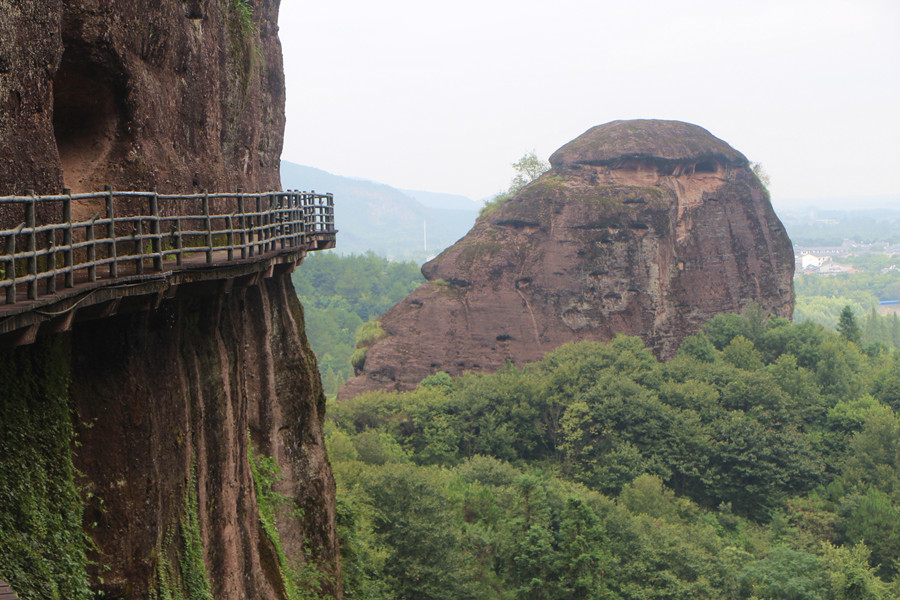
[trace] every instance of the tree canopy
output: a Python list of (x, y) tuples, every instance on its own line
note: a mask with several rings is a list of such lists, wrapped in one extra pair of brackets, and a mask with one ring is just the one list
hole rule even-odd
[(411, 262), (393, 262), (369, 252), (363, 255), (342, 256), (334, 253), (315, 253), (306, 258), (301, 268), (294, 272), (292, 280), (305, 311), (305, 324), (306, 332), (317, 358), (326, 393), (335, 394), (344, 381), (352, 374), (351, 359), (355, 348), (357, 331), (367, 322), (374, 320), (424, 282), (419, 267)]
[(374, 392), (331, 405), (327, 437), (338, 484), (340, 535), (352, 559), (344, 565), (348, 598), (731, 598), (888, 599), (900, 594), (897, 557), (900, 553), (900, 355), (885, 349), (868, 355), (844, 336), (813, 323), (795, 324), (749, 312), (744, 315), (719, 315), (683, 344), (676, 358), (661, 364), (638, 338), (619, 337), (607, 344), (583, 342), (560, 347), (539, 362), (494, 374), (434, 375), (406, 394)]

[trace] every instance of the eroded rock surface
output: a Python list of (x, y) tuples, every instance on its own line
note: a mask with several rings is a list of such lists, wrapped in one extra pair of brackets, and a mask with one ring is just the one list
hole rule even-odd
[[(79, 324), (61, 342), (72, 348), (69, 380), (79, 443), (73, 459), (85, 478), (79, 482), (91, 504), (85, 522), (97, 549), (92, 584), (108, 598), (143, 599), (158, 591), (160, 569), (169, 568), (177, 581), (184, 550), (181, 534), (187, 490), (196, 489), (203, 556), (216, 598), (286, 598), (284, 579), (271, 542), (262, 531), (247, 457), (250, 438), (262, 453), (275, 457), (284, 477), (277, 489), (292, 500), (279, 519), (283, 547), (293, 565), (312, 559), (329, 577), (323, 591), (340, 599), (340, 567), (334, 523), (334, 485), (322, 438), (324, 397), (302, 324), (302, 310), (286, 275), (277, 275), (234, 291), (183, 289), (153, 309)], [(278, 0), (137, 0), (117, 2), (89, 0), (0, 0), (0, 195), (22, 194), (28, 188), (40, 194), (101, 190), (107, 184), (119, 190), (157, 188), (161, 193), (278, 189), (284, 118), (284, 82), (277, 26)], [(0, 227), (17, 226), (22, 216), (0, 209)], [(75, 206), (75, 219), (94, 213), (94, 206)], [(40, 222), (60, 216), (39, 211)], [(25, 346), (8, 352), (30, 353)]]
[(343, 399), (371, 389), (409, 389), (434, 372), (492, 371), (510, 362), (520, 364), (540, 359), (548, 351), (567, 342), (588, 339), (605, 341), (620, 333), (641, 336), (662, 358), (673, 355), (681, 341), (717, 313), (739, 311), (752, 300), (777, 316), (790, 317), (793, 310), (793, 256), (790, 240), (772, 208), (768, 196), (743, 155), (699, 126), (673, 121), (618, 121), (595, 127), (555, 152), (550, 159), (552, 169), (498, 208), (480, 218), (468, 235), (421, 268), (427, 282), (380, 318), (387, 336), (368, 349), (362, 373), (348, 381), (339, 394)]
[(204, 558), (215, 598), (285, 598), (283, 577), (273, 545), (261, 527), (248, 456), (250, 439), (259, 453), (276, 458), (284, 478), (276, 490), (292, 501), (281, 512), (278, 523), (284, 550), (295, 564), (312, 560), (331, 576), (324, 590), (339, 598), (339, 562), (334, 519), (334, 483), (322, 436), (325, 398), (304, 330), (303, 313), (288, 277), (273, 277), (222, 296), (194, 295), (187, 289), (155, 310), (84, 322), (71, 333), (71, 399), (77, 411), (79, 447), (75, 453), (75, 464), (84, 475), (82, 486), (89, 500), (86, 518), (96, 545), (97, 589), (114, 598), (146, 598), (158, 585), (157, 568), (171, 568), (176, 574), (184, 557), (181, 534), (188, 488), (195, 485)]
[(278, 0), (259, 0), (243, 3), (252, 13), (241, 13), (238, 2), (227, 0), (185, 0), (106, 2), (95, 0), (0, 1), (0, 195), (21, 194), (26, 188), (41, 193), (57, 193), (65, 186), (76, 192), (101, 190), (106, 183), (118, 189), (157, 189), (162, 192), (236, 189), (277, 189), (284, 120), (284, 84), (277, 26)]

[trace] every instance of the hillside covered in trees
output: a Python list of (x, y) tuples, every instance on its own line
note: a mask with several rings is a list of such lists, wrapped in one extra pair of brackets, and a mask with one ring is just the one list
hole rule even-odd
[(418, 266), (411, 262), (393, 262), (378, 256), (371, 252), (361, 255), (342, 256), (332, 252), (309, 255), (304, 261), (303, 267), (292, 274), (292, 281), (305, 311), (306, 332), (317, 358), (326, 394), (334, 395), (344, 381), (353, 374), (350, 361), (355, 345), (357, 332), (365, 322), (373, 321), (424, 281)]
[(372, 392), (329, 407), (328, 446), (338, 482), (338, 521), (347, 598), (376, 599), (565, 599), (884, 599), (900, 597), (900, 355), (881, 346), (860, 347), (845, 322), (839, 334), (814, 323), (794, 324), (751, 310), (743, 315), (717, 315), (668, 362), (658, 362), (638, 338), (619, 337), (607, 344), (581, 343), (564, 346), (524, 369), (508, 368), (494, 375), (431, 376), (409, 393)]
[(857, 273), (826, 276), (814, 274), (801, 274), (794, 278), (796, 301), (793, 322), (813, 321), (832, 328), (837, 327), (840, 316), (845, 307), (850, 307), (860, 322), (861, 341), (864, 345), (879, 344), (900, 349), (900, 319), (897, 312), (878, 311), (880, 301), (895, 301), (900, 299), (900, 271), (879, 272), (870, 270)]

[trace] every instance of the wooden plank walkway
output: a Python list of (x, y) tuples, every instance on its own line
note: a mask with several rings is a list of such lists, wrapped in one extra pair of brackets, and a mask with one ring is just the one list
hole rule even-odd
[[(183, 196), (164, 196), (151, 192), (106, 192), (80, 195), (0, 197), (0, 209), (24, 209), (24, 224), (0, 232), (5, 251), (0, 254), (0, 347), (31, 343), (38, 331), (65, 331), (77, 319), (104, 317), (117, 312), (123, 299), (143, 298), (129, 304), (157, 306), (163, 297), (171, 297), (180, 284), (222, 280), (222, 290), (229, 291), (235, 280), (245, 283), (255, 277), (293, 269), (308, 252), (335, 247), (335, 236), (332, 195), (301, 192), (268, 192), (260, 194), (198, 194)], [(105, 201), (105, 218), (99, 219), (97, 213), (87, 221), (72, 222), (72, 202), (83, 199)], [(35, 214), (54, 203), (62, 203), (61, 222), (36, 224)], [(134, 212), (136, 199), (150, 214), (117, 215), (116, 200)], [(102, 305), (92, 312), (87, 308)]]
[(13, 591), (8, 584), (4, 581), (0, 580), (0, 600), (18, 600), (18, 597)]

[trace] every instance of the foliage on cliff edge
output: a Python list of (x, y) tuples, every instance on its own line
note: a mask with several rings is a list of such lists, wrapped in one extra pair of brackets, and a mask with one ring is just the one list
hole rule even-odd
[(83, 504), (76, 482), (77, 472), (72, 463), (72, 448), (75, 442), (68, 396), (68, 363), (63, 341), (58, 338), (40, 339), (31, 348), (0, 351), (0, 380), (5, 383), (0, 398), (0, 578), (8, 581), (20, 597), (75, 600), (91, 598), (86, 571), (89, 542), (82, 526)]

